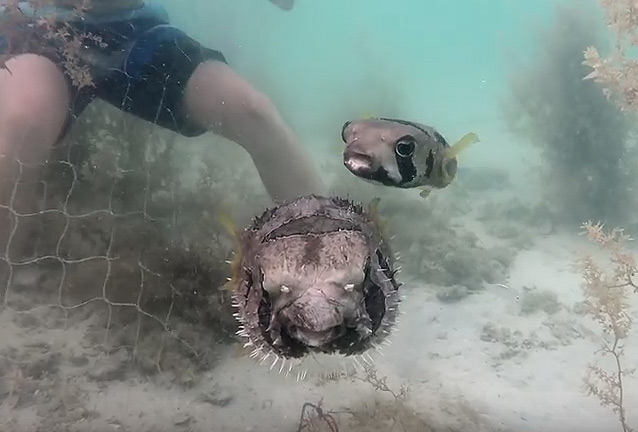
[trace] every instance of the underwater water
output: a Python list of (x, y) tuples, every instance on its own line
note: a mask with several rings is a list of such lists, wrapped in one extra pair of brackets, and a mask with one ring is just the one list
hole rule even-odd
[[(269, 360), (260, 364), (237, 336), (238, 325), (226, 286), (236, 245), (220, 216), (223, 212), (239, 230), (272, 206), (250, 156), (240, 147), (211, 133), (187, 139), (96, 100), (80, 117), (46, 163), (36, 167), (39, 199), (36, 211), (22, 205), (21, 178), (0, 173), (0, 181), (15, 186), (0, 204), (1, 225), (12, 229), (0, 235), (0, 432), (70, 431), (439, 432), (625, 431), (638, 427), (638, 380), (630, 371), (636, 368), (638, 338), (629, 324), (638, 316), (638, 297), (632, 284), (634, 244), (595, 243), (582, 236), (581, 225), (590, 220), (636, 232), (635, 121), (627, 120), (594, 82), (584, 80), (583, 52), (590, 44), (605, 49), (609, 35), (597, 2), (570, 0), (466, 0), (462, 1), (298, 0), (291, 11), (281, 11), (265, 0), (160, 0), (174, 24), (208, 47), (221, 51), (232, 68), (270, 98), (308, 153), (331, 195), (366, 204), (376, 198), (399, 268), (400, 316), (383, 347), (355, 360), (337, 355), (309, 356), (289, 376)], [(370, 116), (404, 119), (436, 128), (452, 144), (471, 131), (481, 139), (459, 155), (457, 176), (450, 185), (423, 198), (417, 190), (377, 185), (355, 177), (343, 167), (341, 131), (345, 122)], [(608, 280), (597, 279), (596, 264), (612, 275)], [(616, 289), (619, 279), (627, 292)]]

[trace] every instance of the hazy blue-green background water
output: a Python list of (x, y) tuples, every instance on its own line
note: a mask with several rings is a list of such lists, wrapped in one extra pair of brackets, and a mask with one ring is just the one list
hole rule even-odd
[[(407, 411), (388, 415), (376, 406), (359, 406), (359, 402), (370, 403), (374, 387), (350, 380), (326, 384), (314, 379), (303, 384), (270, 373), (245, 355), (228, 354), (210, 369), (193, 371), (179, 344), (164, 346), (165, 327), (151, 333), (134, 349), (152, 356), (152, 362), (140, 362), (143, 378), (128, 370), (124, 349), (109, 357), (79, 345), (77, 331), (95, 340), (94, 328), (105, 326), (97, 314), (71, 322), (71, 333), (45, 328), (56, 315), (27, 322), (19, 313), (0, 314), (0, 327), (12, 344), (23, 347), (29, 360), (36, 340), (50, 353), (49, 339), (63, 341), (71, 359), (85, 359), (87, 369), (76, 369), (76, 381), (68, 381), (64, 367), (58, 372), (65, 389), (81, 388), (80, 418), (106, 425), (100, 430), (295, 431), (303, 403), (326, 399), (327, 410), (351, 407), (367, 417), (380, 412), (363, 431), (384, 430), (382, 421), (399, 416), (445, 422), (446, 430), (520, 432), (542, 430), (598, 432), (618, 426), (612, 411), (582, 391), (583, 376), (599, 345), (600, 328), (584, 328), (591, 318), (581, 318), (582, 275), (570, 271), (579, 239), (563, 231), (575, 231), (582, 220), (566, 220), (560, 233), (545, 210), (519, 204), (520, 184), (512, 186), (495, 169), (478, 171), (425, 201), (389, 188), (381, 191), (383, 211), (397, 210), (390, 221), (403, 256), (405, 292), (409, 299), (402, 304), (402, 320), (378, 368), (396, 391), (402, 381), (413, 386)], [(539, 85), (546, 71), (562, 71), (566, 80), (572, 79), (572, 66), (551, 68), (536, 57), (551, 45), (538, 30), (555, 28), (557, 6), (564, 3), (590, 8), (597, 0), (298, 0), (294, 11), (282, 12), (265, 0), (162, 0), (175, 24), (206, 45), (223, 52), (232, 66), (270, 97), (323, 168), (323, 158), (330, 157), (344, 179), (361, 183), (340, 166), (339, 133), (345, 120), (364, 115), (395, 116), (432, 125), (452, 142), (472, 130), (482, 139), (461, 157), (461, 166), (507, 168), (514, 177), (536, 186), (530, 195), (533, 201), (543, 201), (539, 185), (558, 185), (576, 171), (592, 167), (613, 172), (615, 165), (589, 157), (589, 166), (575, 166), (582, 144), (610, 148), (606, 135), (595, 135), (589, 143), (567, 133), (605, 112), (597, 99), (584, 108), (595, 114), (583, 119), (570, 105), (577, 95), (544, 103), (556, 105), (549, 115), (570, 121), (553, 125), (540, 141), (561, 145), (565, 136), (572, 139), (564, 152), (572, 164), (554, 164), (553, 177), (567, 165), (565, 178), (540, 177), (538, 142), (527, 146), (530, 136), (510, 133), (502, 103), (512, 97), (510, 79), (525, 61), (541, 70), (527, 81)], [(192, 255), (180, 255), (159, 280), (171, 288), (169, 312), (173, 310), (172, 270), (182, 276), (182, 259), (201, 254), (203, 266), (217, 259), (213, 231), (211, 202), (234, 195), (242, 201), (240, 161), (227, 164), (226, 154), (211, 135), (200, 137), (201, 147), (180, 139), (180, 150), (197, 155), (198, 151), (220, 152), (214, 184), (189, 195), (175, 214), (179, 215), (164, 243), (155, 241), (157, 226), (146, 219), (136, 225), (123, 218), (127, 229), (147, 229), (153, 244), (134, 247), (163, 249), (157, 256), (164, 269), (164, 245), (184, 232), (198, 238)], [(217, 334), (205, 324), (193, 324), (199, 313), (182, 309), (188, 321), (171, 317), (170, 326), (195, 339), (204, 354), (219, 354), (206, 337)], [(117, 273), (122, 291), (135, 296), (148, 292), (141, 259), (127, 253), (132, 265)], [(50, 402), (49, 392), (42, 390), (39, 415), (62, 430), (57, 418), (75, 422), (75, 412), (63, 400), (63, 409)], [(17, 284), (15, 305), (43, 303), (42, 288), (24, 290), (32, 275)], [(142, 202), (148, 180), (145, 170), (134, 170), (144, 182), (134, 183), (120, 201)], [(156, 206), (165, 211), (179, 179), (176, 174), (159, 190)], [(135, 330), (125, 322), (106, 333), (126, 345)], [(87, 265), (87, 292), (96, 287), (102, 296), (105, 278)], [(28, 404), (16, 410), (0, 401), (0, 431), (5, 417), (18, 417), (34, 407)], [(455, 417), (487, 423), (486, 429), (470, 427), (451, 429)], [(591, 192), (582, 176), (573, 176), (586, 192), (575, 199), (596, 208), (599, 202), (582, 198)], [(635, 406), (638, 399), (635, 381), (627, 381), (627, 406)], [(525, 295), (541, 298), (531, 312), (522, 313)], [(547, 206), (555, 205), (578, 188), (568, 187)], [(157, 138), (131, 133), (132, 144), (142, 136), (150, 149)], [(562, 156), (551, 153), (541, 162), (550, 165)], [(55, 278), (55, 303), (61, 296), (60, 280)], [(542, 99), (565, 81), (540, 91)], [(116, 195), (103, 186), (109, 207)], [(68, 285), (85, 280), (81, 269)], [(194, 281), (217, 293), (207, 279)], [(634, 367), (635, 352), (628, 352), (628, 367)], [(382, 399), (381, 409), (394, 398), (382, 393)], [(26, 385), (22, 392), (30, 398), (34, 387)], [(605, 133), (616, 124), (600, 122)], [(43, 373), (45, 390), (53, 380)], [(147, 377), (147, 367), (160, 378)], [(542, 295), (549, 295), (547, 313)], [(119, 134), (106, 143), (119, 143)], [(627, 348), (638, 347), (634, 337)]]
[[(271, 98), (313, 154), (341, 159), (336, 147), (342, 122), (366, 114), (400, 117), (432, 125), (452, 142), (470, 130), (478, 133), (482, 141), (463, 155), (462, 165), (506, 168), (526, 181), (530, 172), (537, 175), (533, 147), (524, 145), (526, 137), (509, 134), (501, 102), (509, 97), (510, 76), (520, 70), (520, 62), (533, 64), (540, 51), (548, 49), (547, 39), (539, 43), (539, 29), (555, 28), (556, 8), (563, 1), (537, 0), (435, 0), (298, 0), (293, 12), (281, 12), (266, 0), (163, 0), (175, 23), (201, 42), (224, 53), (232, 66)], [(580, 402), (583, 365), (569, 364), (577, 378), (562, 376), (566, 360), (553, 358), (554, 349), (528, 358), (503, 365), (510, 352), (506, 350), (492, 366), (484, 353), (472, 343), (483, 336), (487, 319), (515, 328), (525, 320), (519, 316), (498, 315), (500, 308), (488, 289), (480, 312), (479, 301), (472, 297), (458, 308), (411, 302), (406, 314), (413, 324), (405, 327), (394, 353), (394, 372), (417, 385), (438, 380), (446, 393), (458, 385), (479, 413), (484, 401), (492, 413), (490, 423), (515, 425), (515, 430), (523, 430), (520, 425), (537, 415), (537, 424), (574, 426), (597, 401), (588, 398), (589, 405)], [(511, 284), (515, 295), (533, 284), (554, 289), (572, 305), (581, 280), (563, 282), (545, 268), (557, 261), (555, 257), (543, 258), (530, 254), (512, 277), (494, 280)], [(272, 381), (255, 393), (258, 399), (267, 394), (294, 395), (288, 383)], [(257, 387), (262, 373), (251, 368), (237, 372), (237, 383), (251, 373)], [(433, 384), (416, 393), (415, 400), (427, 401), (427, 394), (438, 396)], [(261, 414), (274, 419), (278, 414), (249, 412), (247, 424), (259, 424)], [(469, 236), (467, 242), (451, 246), (444, 259), (474, 241)], [(543, 317), (529, 317), (533, 329), (544, 326)], [(547, 374), (549, 384), (529, 383), (535, 376)], [(581, 351), (569, 351), (565, 358), (584, 360)], [(590, 8), (593, 0), (564, 1)], [(464, 231), (455, 226), (448, 237), (460, 236)], [(282, 398), (279, 412), (290, 408)], [(474, 257), (469, 258), (468, 268), (479, 261)], [(460, 259), (449, 271), (464, 265)], [(524, 221), (511, 230), (519, 233)], [(499, 228), (507, 225), (501, 220), (494, 224)], [(475, 254), (487, 254), (487, 250), (476, 249)], [(474, 220), (467, 228), (473, 234)], [(545, 246), (552, 251), (560, 246)], [(489, 371), (481, 376), (483, 366)]]
[[(223, 51), (232, 65), (272, 99), (305, 142), (315, 147), (330, 147), (338, 136), (339, 127), (349, 117), (370, 113), (378, 115), (396, 115), (431, 124), (438, 128), (452, 141), (472, 129), (478, 132), (484, 144), (468, 151), (465, 163), (500, 164), (509, 156), (512, 163), (518, 163), (518, 153), (504, 132), (498, 103), (505, 95), (510, 63), (514, 60), (528, 60), (533, 54), (535, 31), (549, 24), (560, 1), (472, 0), (455, 1), (383, 0), (298, 0), (292, 12), (282, 12), (265, 0), (193, 0), (184, 8), (184, 3), (164, 0), (174, 21), (207, 45)], [(585, 8), (593, 2), (586, 0), (579, 3)]]

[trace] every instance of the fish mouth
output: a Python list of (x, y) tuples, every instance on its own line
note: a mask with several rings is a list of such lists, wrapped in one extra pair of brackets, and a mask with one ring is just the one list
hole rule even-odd
[(332, 342), (339, 337), (345, 334), (347, 330), (343, 324), (331, 328), (326, 330), (315, 330), (292, 324), (286, 327), (287, 333), (293, 338), (302, 344), (312, 348), (319, 348)]
[(372, 157), (361, 153), (344, 153), (344, 166), (354, 175), (359, 178), (382, 184), (387, 186), (398, 187), (404, 187), (401, 182), (393, 179), (385, 168), (376, 166)]
[(364, 293), (353, 287), (348, 295), (339, 299), (334, 296), (326, 296), (322, 289), (307, 290), (304, 294), (275, 314), (284, 332), (293, 339), (311, 349), (318, 350), (339, 343), (340, 338), (347, 337), (348, 333), (353, 333), (353, 336), (363, 339), (373, 334), (373, 321), (370, 316), (379, 315), (381, 319), (385, 311), (373, 304), (367, 302)]
[(370, 156), (360, 153), (352, 153), (348, 154), (344, 154), (344, 160), (343, 162), (346, 168), (353, 174), (360, 177), (365, 177), (373, 175), (376, 169), (373, 165), (373, 160)]
[(288, 358), (301, 358), (312, 351), (330, 354), (337, 352), (346, 355), (361, 353), (370, 348), (372, 336), (379, 330), (386, 316), (386, 299), (381, 286), (374, 282), (368, 265), (362, 292), (363, 296), (357, 307), (349, 307), (342, 302), (309, 294), (299, 297), (284, 307), (278, 308), (276, 300), (263, 288), (258, 314), (261, 337), (278, 355)]

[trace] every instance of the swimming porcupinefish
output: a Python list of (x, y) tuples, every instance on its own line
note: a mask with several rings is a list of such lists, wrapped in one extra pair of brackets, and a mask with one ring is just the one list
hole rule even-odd
[[(281, 360), (280, 373), (287, 360), (301, 359), (311, 353), (358, 355), (381, 343), (394, 326), (399, 302), (399, 284), (396, 279), (389, 248), (375, 212), (376, 202), (372, 203), (369, 212), (359, 205), (345, 199), (310, 195), (274, 207), (255, 219), (250, 226), (240, 232), (233, 228), (226, 219), (226, 227), (235, 233), (238, 248), (231, 266), (233, 274), (229, 282), (237, 318), (240, 324), (239, 335), (246, 339), (245, 346), (253, 348), (252, 357), (271, 358), (274, 366)], [(289, 361), (288, 372), (294, 364)]]
[(431, 190), (444, 188), (452, 182), (456, 175), (458, 154), (472, 144), (479, 141), (475, 132), (468, 133), (451, 147), (440, 133), (430, 126), (398, 119), (380, 118), (363, 118), (346, 122), (342, 128), (341, 137), (346, 146), (343, 152), (343, 163), (350, 172), (360, 178), (383, 185), (400, 188), (422, 188), (421, 196), (427, 196)]

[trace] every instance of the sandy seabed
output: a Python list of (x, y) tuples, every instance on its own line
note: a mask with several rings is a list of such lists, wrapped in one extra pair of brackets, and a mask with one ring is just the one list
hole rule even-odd
[[(572, 270), (575, 254), (592, 247), (581, 237), (570, 234), (553, 233), (533, 236), (529, 244), (519, 248), (505, 278), (456, 301), (442, 302), (431, 285), (402, 273), (404, 299), (401, 319), (382, 355), (376, 355), (374, 366), (379, 377), (386, 377), (388, 387), (398, 394), (402, 384), (409, 384), (409, 394), (400, 404), (390, 392), (377, 390), (367, 381), (346, 376), (309, 374), (305, 380), (297, 381), (294, 376), (282, 376), (242, 354), (233, 346), (222, 349), (214, 367), (200, 372), (168, 370), (150, 374), (131, 364), (126, 350), (115, 350), (108, 355), (95, 347), (95, 337), (88, 337), (104, 318), (89, 309), (73, 319), (65, 319), (59, 310), (48, 308), (35, 309), (27, 314), (9, 308), (0, 309), (0, 430), (8, 432), (63, 431), (188, 431), (193, 432), (298, 431), (303, 403), (319, 404), (337, 420), (340, 431), (422, 431), (428, 428), (401, 419), (412, 417), (424, 419), (431, 431), (494, 431), (533, 432), (542, 430), (592, 432), (622, 430), (614, 413), (583, 391), (587, 365), (595, 359), (595, 351), (600, 347), (601, 333), (595, 321), (579, 312), (578, 304), (583, 300), (580, 275)], [(474, 212), (457, 212), (450, 223), (476, 233), (482, 245), (508, 241), (490, 235), (489, 221), (477, 219)], [(37, 303), (36, 274), (17, 273), (13, 290), (25, 301)], [(531, 290), (552, 293), (555, 303), (530, 309), (523, 299)], [(638, 405), (638, 384), (634, 377), (625, 378), (626, 407)], [(495, 194), (466, 195), (464, 208), (486, 208)], [(627, 343), (627, 370), (635, 366), (637, 339), (635, 333)], [(376, 419), (366, 426), (353, 421), (358, 415)], [(629, 423), (638, 424), (638, 412), (628, 409)], [(526, 231), (526, 224), (509, 220), (515, 231)], [(516, 194), (499, 191), (500, 202)], [(319, 422), (315, 430), (331, 430)]]

